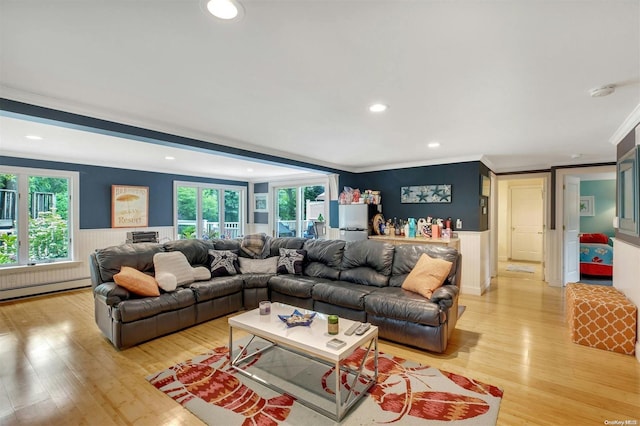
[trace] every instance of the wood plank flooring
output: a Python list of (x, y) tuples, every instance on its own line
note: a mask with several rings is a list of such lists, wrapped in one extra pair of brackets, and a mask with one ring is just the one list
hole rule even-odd
[[(93, 300), (89, 289), (10, 302), (0, 303), (0, 425), (201, 425), (200, 421), (185, 409), (147, 383), (144, 377), (214, 347), (227, 344), (227, 316), (118, 352), (102, 336), (93, 319)], [(461, 296), (460, 303), (467, 306), (445, 354), (433, 354), (385, 341), (380, 342), (382, 351), (497, 385), (505, 391), (498, 420), (499, 425), (601, 425), (617, 421), (636, 421), (628, 424), (640, 424), (640, 363), (633, 357), (572, 344), (564, 318), (564, 289), (550, 287), (543, 282), (525, 277), (509, 277), (495, 278), (491, 288), (484, 296)]]

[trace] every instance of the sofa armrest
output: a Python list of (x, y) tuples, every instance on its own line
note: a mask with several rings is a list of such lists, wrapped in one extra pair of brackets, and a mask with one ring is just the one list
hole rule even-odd
[(129, 291), (124, 288), (119, 286), (113, 282), (106, 282), (98, 285), (94, 290), (94, 296), (99, 295), (103, 297), (107, 305), (111, 306), (115, 305), (124, 300), (129, 299), (131, 295)]
[(430, 302), (436, 303), (443, 309), (447, 309), (453, 306), (454, 302), (458, 295), (459, 290), (457, 286), (451, 285), (443, 285), (434, 291), (431, 298), (430, 297)]

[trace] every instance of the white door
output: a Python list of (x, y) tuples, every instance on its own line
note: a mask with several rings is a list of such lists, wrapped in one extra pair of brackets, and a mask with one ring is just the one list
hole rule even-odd
[(511, 253), (510, 258), (516, 260), (542, 262), (543, 258), (543, 229), (544, 225), (543, 194), (542, 188), (538, 186), (515, 186), (510, 188), (511, 235)]
[(565, 176), (563, 200), (564, 221), (563, 225), (564, 251), (564, 271), (563, 275), (564, 277), (563, 284), (579, 281), (580, 276), (579, 267), (579, 206), (580, 180), (578, 177), (570, 176)]

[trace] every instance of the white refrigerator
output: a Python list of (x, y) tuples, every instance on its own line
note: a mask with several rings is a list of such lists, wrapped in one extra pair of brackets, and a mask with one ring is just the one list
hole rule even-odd
[(367, 240), (368, 236), (369, 206), (366, 204), (350, 204), (348, 205), (339, 205), (339, 225), (340, 239), (347, 241)]

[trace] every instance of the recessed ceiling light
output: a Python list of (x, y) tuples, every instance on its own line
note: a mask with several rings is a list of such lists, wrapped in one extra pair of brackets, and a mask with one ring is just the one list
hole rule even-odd
[(43, 140), (43, 137), (36, 135), (27, 135), (25, 136), (27, 139), (34, 140)]
[(239, 3), (233, 0), (209, 0), (207, 3), (207, 8), (210, 13), (214, 16), (220, 19), (227, 20), (232, 20), (237, 18), (241, 16), (242, 8)]
[(253, 168), (247, 168), (247, 172), (251, 173), (255, 170)]
[(440, 147), (440, 143), (438, 142), (432, 142), (428, 144), (428, 148), (432, 148), (432, 149)]
[(168, 160), (175, 160), (175, 157), (171, 156), (165, 156), (165, 159)]
[(380, 103), (375, 103), (369, 106), (369, 111), (372, 112), (377, 113), (386, 111), (388, 108), (388, 106), (384, 104)]

